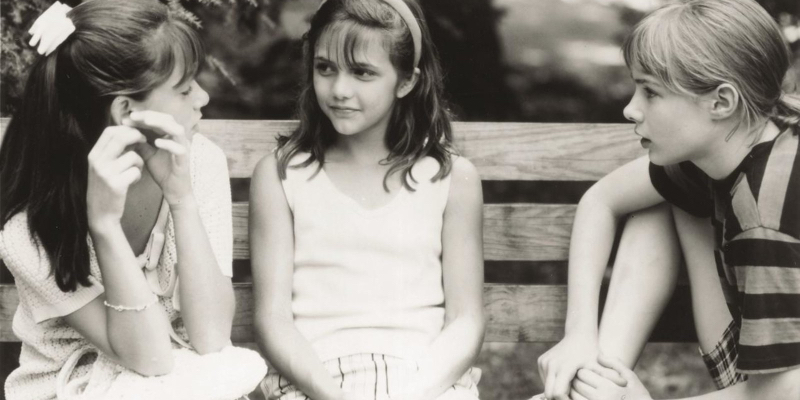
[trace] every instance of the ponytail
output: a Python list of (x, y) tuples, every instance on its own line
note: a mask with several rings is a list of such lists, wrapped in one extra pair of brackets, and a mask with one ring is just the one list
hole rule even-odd
[(794, 131), (795, 134), (800, 134), (800, 96), (793, 94), (789, 94), (783, 93), (776, 104), (769, 118), (782, 130), (790, 128)]
[(73, 114), (67, 111), (69, 99), (65, 99), (59, 87), (65, 84), (58, 79), (66, 75), (58, 72), (63, 66), (63, 52), (59, 51), (59, 56), (42, 57), (34, 64), (26, 85), (21, 107), (8, 126), (0, 152), (0, 179), (3, 183), (0, 189), (0, 220), (3, 225), (17, 213), (26, 211), (28, 227), (44, 250), (52, 265), (54, 277), (59, 288), (63, 291), (74, 291), (78, 284), (89, 286), (89, 253), (86, 239), (88, 232), (88, 223), (86, 211), (86, 177), (88, 173), (88, 162), (86, 158), (90, 146)]
[(115, 96), (124, 95), (139, 100), (144, 99), (153, 89), (167, 80), (177, 68), (183, 68), (183, 80), (194, 76), (204, 55), (199, 37), (186, 23), (172, 15), (167, 6), (155, 0), (105, 0), (83, 2), (68, 13), (76, 31), (51, 53), (36, 60), (28, 78), (21, 104), (8, 126), (0, 151), (0, 222), (3, 226), (16, 214), (25, 211), (29, 230), (49, 259), (57, 285), (63, 291), (75, 291), (78, 285), (90, 286), (90, 254), (87, 242), (88, 234), (87, 197), (88, 154), (105, 128), (110, 124), (109, 109)]

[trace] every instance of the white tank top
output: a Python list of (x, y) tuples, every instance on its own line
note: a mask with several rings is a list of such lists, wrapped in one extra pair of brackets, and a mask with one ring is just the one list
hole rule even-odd
[[(430, 157), (419, 161), (411, 171), (416, 182), (410, 182), (415, 192), (402, 188), (388, 204), (376, 209), (366, 209), (337, 189), (316, 162), (302, 169), (287, 168), (287, 179), (282, 181), (284, 192), (293, 214), (295, 244), (292, 306), (296, 325), (323, 361), (356, 353), (376, 353), (417, 360), (443, 328), (445, 311), (442, 277), (442, 224), (450, 183), (449, 176), (433, 183), (431, 179), (439, 170), (439, 163)], [(290, 165), (296, 165), (307, 159), (308, 153), (302, 153), (294, 157)]]

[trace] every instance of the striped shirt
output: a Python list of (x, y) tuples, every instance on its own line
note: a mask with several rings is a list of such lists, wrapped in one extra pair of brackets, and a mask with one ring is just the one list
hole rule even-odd
[(797, 134), (785, 130), (773, 140), (755, 145), (749, 154), (727, 178), (720, 180), (711, 179), (692, 163), (686, 162), (664, 167), (650, 164), (650, 177), (654, 186), (665, 199), (674, 205), (698, 217), (711, 217), (716, 237), (715, 257), (725, 296), (735, 321), (741, 329), (738, 340), (739, 356), (737, 371), (746, 374), (772, 373), (800, 367), (800, 156), (800, 141)]

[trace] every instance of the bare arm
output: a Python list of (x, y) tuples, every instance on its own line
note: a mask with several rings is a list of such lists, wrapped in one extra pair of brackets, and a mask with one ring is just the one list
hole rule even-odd
[(200, 217), (196, 203), (187, 202), (178, 207), (171, 207), (175, 230), (177, 255), (180, 261), (177, 268), (180, 279), (179, 290), (181, 312), (192, 346), (201, 354), (217, 351), (230, 344), (230, 338), (235, 308), (235, 303), (231, 279), (222, 274)]
[(652, 185), (649, 176), (649, 161), (647, 157), (642, 157), (619, 168), (603, 178), (590, 188), (582, 198), (577, 209), (572, 231), (569, 256), (568, 289), (568, 305), (564, 339), (538, 359), (540, 372), (545, 384), (545, 394), (548, 398), (567, 399), (570, 382), (579, 368), (595, 361), (598, 350), (598, 315), (600, 286), (609, 258), (619, 218), (632, 212), (650, 207), (664, 201)]
[[(151, 111), (131, 113), (129, 125), (151, 129), (164, 133), (169, 140), (161, 139), (156, 140), (156, 148), (144, 146), (140, 149), (147, 168), (162, 190), (165, 200), (169, 203), (174, 225), (178, 260), (177, 269), (180, 280), (178, 292), (181, 306), (181, 312), (191, 344), (201, 354), (217, 351), (230, 343), (231, 326), (235, 310), (234, 297), (230, 278), (222, 274), (205, 226), (201, 219), (199, 207), (193, 191), (190, 173), (190, 142), (183, 129), (170, 115)], [(223, 158), (211, 158), (201, 161), (210, 164), (206, 172), (212, 175), (215, 181), (208, 184), (224, 189), (228, 186), (227, 166)], [(231, 206), (227, 191), (219, 190), (211, 195), (217, 198), (200, 199), (214, 202), (220, 220), (225, 224), (230, 224)], [(217, 239), (232, 242), (232, 237), (221, 237)]]
[(291, 211), (283, 192), (274, 155), (269, 155), (260, 161), (255, 170), (251, 183), (249, 230), (251, 244), (259, 242), (260, 246), (251, 246), (251, 254), (255, 306), (254, 323), (257, 343), (271, 365), (307, 396), (316, 400), (343, 399), (344, 393), (330, 376), (309, 343), (297, 329), (294, 323), (291, 303), (293, 282), (294, 246), (293, 221)]
[(466, 158), (456, 158), (453, 165), (450, 191), (444, 215), (442, 235), (442, 261), (445, 302), (445, 327), (427, 350), (425, 359), (420, 362), (419, 379), (419, 396), (413, 399), (434, 399), (452, 385), (469, 369), (480, 350), (483, 338), (485, 325), (483, 311), (483, 236), (482, 231), (483, 217), (481, 180), (475, 168)]
[[(162, 309), (156, 304), (152, 304), (154, 297), (147, 284), (124, 234), (120, 223), (128, 187), (140, 177), (143, 161), (134, 151), (126, 151), (128, 146), (145, 141), (144, 137), (137, 131), (124, 127), (110, 127), (103, 133), (89, 155), (89, 173), (87, 195), (87, 211), (90, 231), (102, 276), (106, 296), (100, 296), (78, 310), (66, 316), (65, 321), (99, 349), (118, 363), (145, 375), (157, 375), (169, 372), (172, 367), (172, 359), (168, 320)], [(103, 305), (104, 299), (114, 305), (129, 307), (139, 307), (150, 304), (146, 309), (139, 311), (116, 311)]]

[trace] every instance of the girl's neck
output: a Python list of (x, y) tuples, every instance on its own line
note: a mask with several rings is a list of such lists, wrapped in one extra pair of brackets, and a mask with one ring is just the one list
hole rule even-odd
[(389, 151), (385, 143), (385, 134), (381, 135), (376, 132), (369, 134), (371, 132), (364, 132), (353, 135), (345, 135), (339, 134), (330, 149), (334, 156), (333, 161), (337, 161), (337, 158), (343, 157), (348, 159), (353, 162), (360, 164), (375, 164), (388, 157)]
[[(744, 123), (732, 134), (728, 140), (720, 139), (721, 143), (711, 152), (701, 159), (697, 160), (693, 160), (693, 163), (706, 173), (711, 179), (720, 180), (726, 178), (735, 170), (748, 155), (756, 144), (770, 141), (774, 139), (780, 132), (779, 128), (768, 119), (766, 120), (761, 120), (754, 124), (755, 129), (751, 129)], [(760, 133), (758, 141), (754, 143), (753, 138)], [(730, 128), (721, 128), (725, 132), (730, 132)]]

